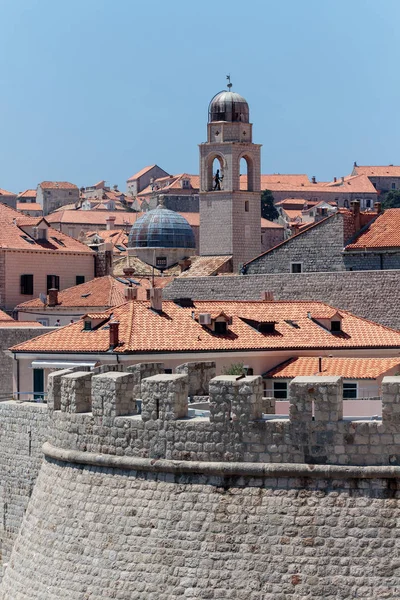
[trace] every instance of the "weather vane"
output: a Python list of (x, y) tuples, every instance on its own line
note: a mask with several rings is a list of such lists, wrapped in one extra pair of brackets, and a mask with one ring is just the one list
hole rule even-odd
[(231, 81), (231, 77), (229, 73), (226, 77), (226, 78), (228, 81), (228, 82), (227, 86), (230, 92), (232, 85)]

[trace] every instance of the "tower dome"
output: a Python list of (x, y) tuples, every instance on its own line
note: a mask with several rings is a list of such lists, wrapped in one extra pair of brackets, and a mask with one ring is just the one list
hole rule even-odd
[(221, 121), (232, 122), (240, 122), (249, 123), (249, 107), (247, 101), (239, 94), (235, 92), (225, 90), (220, 92), (213, 97), (209, 105), (209, 122)]
[(141, 260), (158, 268), (165, 268), (194, 253), (196, 246), (193, 230), (187, 220), (177, 212), (167, 209), (161, 201), (157, 208), (146, 213), (135, 222), (130, 231), (128, 245)]

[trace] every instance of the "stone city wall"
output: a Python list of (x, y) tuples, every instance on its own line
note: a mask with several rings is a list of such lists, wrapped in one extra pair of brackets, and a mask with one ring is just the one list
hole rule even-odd
[(382, 421), (354, 421), (342, 419), (343, 394), (341, 377), (295, 378), (290, 385), (290, 418), (265, 420), (261, 415), (266, 412), (274, 413), (273, 401), (268, 400), (268, 408), (263, 398), (262, 379), (258, 375), (239, 379), (234, 376), (219, 376), (211, 380), (209, 385), (210, 417), (188, 417), (188, 376), (180, 374), (169, 375), (161, 374), (141, 380), (142, 413), (137, 415), (136, 401), (133, 396), (134, 374), (127, 372), (116, 372), (97, 375), (78, 371), (65, 374), (56, 372), (49, 375), (48, 405), (52, 415), (52, 425), (49, 436), (50, 443), (57, 448), (122, 457), (135, 457), (191, 461), (331, 464), (346, 465), (400, 465), (400, 377), (385, 377), (382, 383)]
[[(383, 422), (343, 422), (341, 378), (296, 378), (291, 386), (290, 420), (260, 420), (265, 406), (259, 377), (218, 376), (210, 381), (210, 418), (187, 419), (188, 374), (157, 375), (141, 380), (142, 415), (136, 415), (133, 399), (134, 373), (115, 370), (96, 374), (77, 371), (51, 374), (49, 397), (51, 443), (44, 443), (45, 457), (0, 588), (0, 600), (99, 600), (112, 597), (121, 600), (198, 599), (301, 600), (311, 598), (327, 600), (400, 598), (400, 565), (397, 555), (397, 523), (400, 517), (400, 457), (400, 377), (383, 380)], [(2, 480), (12, 480), (15, 463), (20, 468), (13, 480), (16, 486), (36, 474), (46, 420), (44, 406), (0, 403), (0, 420), (9, 448), (0, 455), (1, 467), (9, 466)], [(26, 428), (29, 421), (37, 429), (30, 443)], [(30, 455), (34, 456), (33, 465), (26, 464)]]
[(206, 277), (192, 278), (177, 278), (163, 290), (163, 298), (170, 299), (189, 297), (195, 300), (259, 300), (265, 291), (271, 291), (275, 300), (304, 300), (323, 301), (335, 307), (348, 310), (356, 315), (400, 330), (400, 304), (398, 300), (400, 287), (400, 269), (390, 271), (370, 271), (302, 273), (298, 274), (286, 273), (259, 275)]
[(42, 446), (48, 436), (48, 413), (46, 405), (33, 403), (20, 403), (13, 401), (0, 402), (0, 578), (5, 564), (8, 560), (14, 540), (17, 534), (30, 498), (43, 458)]

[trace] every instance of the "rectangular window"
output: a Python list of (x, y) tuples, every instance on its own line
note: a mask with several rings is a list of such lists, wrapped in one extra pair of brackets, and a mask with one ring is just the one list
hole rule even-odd
[(302, 271), (302, 263), (291, 263), (291, 272), (294, 273), (301, 273)]
[(391, 188), (392, 190), (396, 189), (396, 183), (394, 182), (391, 183)]
[(274, 394), (273, 394), (275, 399), (287, 399), (288, 395), (288, 386), (287, 382), (274, 381), (273, 384), (273, 390)]
[(77, 275), (76, 278), (76, 285), (79, 285), (84, 283), (85, 281), (85, 276), (81, 275)]
[(331, 332), (340, 332), (341, 330), (341, 322), (339, 321), (331, 321)]
[(36, 321), (44, 326), (49, 326), (49, 319), (42, 318), (38, 318), (37, 320), (36, 318)]
[(156, 267), (166, 267), (167, 265), (167, 257), (158, 256), (157, 258), (156, 256)]
[(85, 320), (84, 323), (84, 327), (82, 328), (86, 331), (90, 331), (92, 329), (91, 325), (91, 321), (89, 320)]
[(357, 383), (343, 383), (343, 398), (346, 399), (357, 399), (358, 396), (357, 391)]
[(25, 275), (21, 275), (20, 282), (20, 290), (21, 294), (26, 295), (33, 295), (33, 274), (23, 274)]
[(215, 333), (220, 334), (225, 334), (227, 331), (227, 323), (224, 321), (216, 321), (214, 325), (214, 329)]
[(60, 288), (60, 281), (59, 276), (55, 275), (47, 275), (47, 292), (51, 289), (55, 289), (59, 290)]

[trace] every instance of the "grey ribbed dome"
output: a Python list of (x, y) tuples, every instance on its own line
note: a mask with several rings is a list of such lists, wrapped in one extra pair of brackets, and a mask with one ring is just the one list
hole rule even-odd
[(249, 123), (249, 107), (247, 101), (238, 93), (230, 91), (221, 91), (212, 98), (209, 107), (209, 122), (220, 121)]
[(133, 248), (183, 248), (194, 249), (196, 245), (193, 231), (187, 220), (177, 212), (169, 210), (161, 203), (157, 208), (146, 213), (138, 219), (132, 227), (129, 236), (128, 247)]

